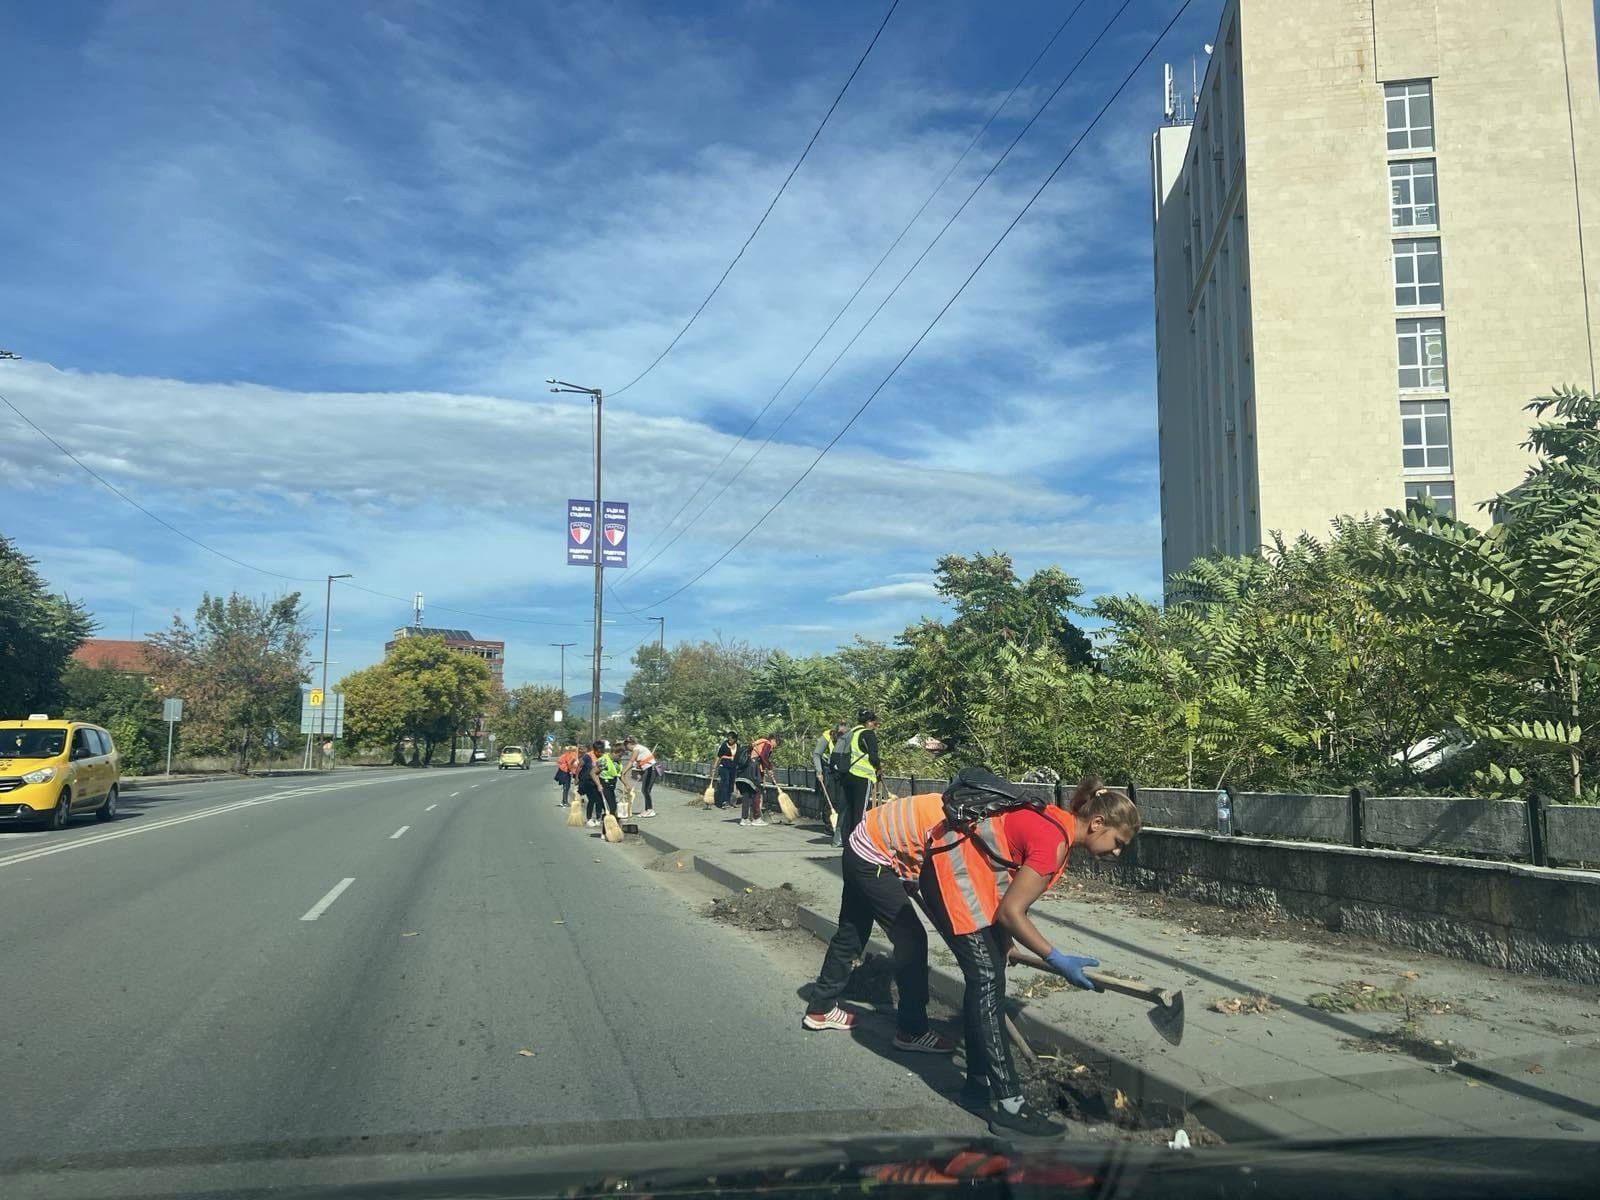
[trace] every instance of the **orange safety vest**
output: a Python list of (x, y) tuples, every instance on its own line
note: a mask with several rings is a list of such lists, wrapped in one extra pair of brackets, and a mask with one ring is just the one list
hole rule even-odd
[[(926, 864), (932, 866), (935, 881), (956, 934), (967, 934), (992, 925), (999, 905), (1000, 889), (995, 866), (966, 833), (951, 829), (946, 822), (941, 794), (931, 793), (896, 800), (872, 810), (863, 821), (864, 834), (892, 863), (901, 879), (917, 880)], [(1013, 857), (1002, 822), (989, 817), (980, 832), (1000, 857), (1009, 860)], [(1047, 806), (1043, 814), (1062, 828), (1069, 850), (1075, 838), (1075, 822), (1070, 812)], [(1053, 885), (1066, 868), (1066, 858), (1046, 884)]]
[(557, 765), (558, 769), (570, 775), (574, 772), (577, 764), (578, 755), (574, 752), (569, 751), (562, 754), (557, 761)]

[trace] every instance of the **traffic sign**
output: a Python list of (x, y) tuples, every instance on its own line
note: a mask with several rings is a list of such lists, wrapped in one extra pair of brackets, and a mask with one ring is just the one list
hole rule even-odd
[(180, 698), (168, 698), (163, 701), (163, 710), (162, 719), (167, 722), (176, 722), (182, 719), (184, 701)]
[(269, 727), (265, 732), (263, 739), (265, 746), (270, 750), (276, 750), (280, 744), (280, 736), (278, 730), (274, 727)]
[(324, 701), (324, 691), (320, 688), (312, 688), (309, 692), (309, 705), (312, 707), (321, 707)]

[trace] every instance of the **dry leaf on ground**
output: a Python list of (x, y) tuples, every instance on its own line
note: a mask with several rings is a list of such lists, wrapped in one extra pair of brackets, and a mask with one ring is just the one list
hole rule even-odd
[(1245, 997), (1225, 997), (1214, 1000), (1209, 1006), (1212, 1011), (1229, 1015), (1267, 1015), (1279, 1010), (1279, 1006), (1262, 993)]
[(535, 1052), (526, 1048), (519, 1048), (515, 1053), (519, 1056), (531, 1058), (535, 1056)]
[(1114, 1093), (1113, 1106), (1116, 1110), (1121, 1111), (1127, 1109), (1129, 1102), (1126, 1096), (1119, 1087)]

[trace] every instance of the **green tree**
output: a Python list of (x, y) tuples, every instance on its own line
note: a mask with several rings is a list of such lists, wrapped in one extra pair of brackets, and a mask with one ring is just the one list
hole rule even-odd
[(541, 753), (547, 733), (561, 734), (554, 720), (554, 713), (569, 708), (569, 700), (557, 686), (525, 685), (510, 689), (502, 689), (491, 700), (486, 728), (494, 735), (499, 746), (520, 745), (534, 758)]
[(488, 665), (476, 657), (449, 649), (441, 636), (402, 638), (395, 643), (382, 665), (390, 671), (399, 694), (403, 735), (412, 739), (412, 765), (429, 765), (439, 743), (449, 743), (451, 764), (455, 762), (457, 736), (486, 711), (491, 685)]
[(336, 690), (344, 695), (344, 735), (348, 744), (357, 747), (389, 747), (392, 752), (392, 761), (396, 766), (404, 764), (403, 743), (408, 728), (407, 695), (389, 663), (379, 663), (343, 677)]
[(1570, 386), (1527, 405), (1537, 420), (1524, 447), (1537, 457), (1520, 487), (1489, 502), (1496, 523), (1482, 531), (1424, 505), (1388, 513), (1385, 522), (1392, 538), (1374, 558), (1383, 582), (1381, 597), (1391, 612), (1431, 619), (1442, 628), (1441, 647), (1456, 666), (1462, 687), (1456, 721), (1462, 732), (1499, 752), (1513, 768), (1493, 764), (1490, 782), (1523, 780), (1575, 802), (1600, 802), (1593, 738), (1584, 741), (1584, 725), (1594, 728), (1597, 689), (1600, 685), (1600, 401)]
[(161, 701), (147, 679), (141, 675), (112, 668), (96, 668), (74, 661), (69, 663), (62, 677), (63, 713), (68, 718), (88, 721), (103, 727), (111, 733), (119, 754), (124, 774), (142, 774), (164, 764), (167, 728), (161, 718)]
[(94, 624), (83, 607), (63, 596), (50, 595), (33, 559), (21, 553), (10, 540), (0, 535), (0, 716), (17, 719), (36, 711), (50, 711), (62, 701), (61, 678), (74, 650), (94, 631)]
[(309, 636), (300, 629), (299, 593), (292, 593), (275, 600), (254, 600), (234, 592), (226, 598), (204, 594), (191, 625), (176, 613), (169, 629), (148, 638), (155, 688), (159, 695), (180, 697), (185, 700), (184, 735), (190, 751), (227, 753), (233, 757), (237, 770), (245, 773), (256, 758), (266, 729), (282, 728), (295, 720), (300, 706), (299, 686), (308, 678), (302, 662)]

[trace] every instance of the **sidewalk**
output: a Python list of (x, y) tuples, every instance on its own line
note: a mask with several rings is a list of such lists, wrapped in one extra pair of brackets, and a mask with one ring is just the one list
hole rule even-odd
[[(1136, 1000), (1078, 992), (1024, 967), (1007, 977), (1019, 1025), (1037, 1050), (1054, 1046), (1102, 1069), (1134, 1101), (1186, 1108), (1227, 1139), (1363, 1136), (1468, 1135), (1595, 1138), (1600, 1135), (1600, 997), (1578, 985), (1524, 976), (1352, 939), (1327, 931), (1121, 888), (1070, 874), (1034, 908), (1035, 923), (1063, 950), (1097, 956), (1107, 971), (1186, 992), (1186, 1033), (1180, 1046), (1169, 1046), (1151, 1030)], [(696, 870), (732, 890), (790, 884), (812, 902), (801, 909), (801, 924), (822, 940), (832, 935), (840, 891), (838, 857), (825, 828), (810, 822), (741, 829), (735, 816), (700, 806), (690, 794), (658, 786), (657, 819), (640, 822), (641, 834), (653, 847), (693, 855)], [(930, 934), (933, 991), (959, 1007), (962, 981), (946, 948)]]

